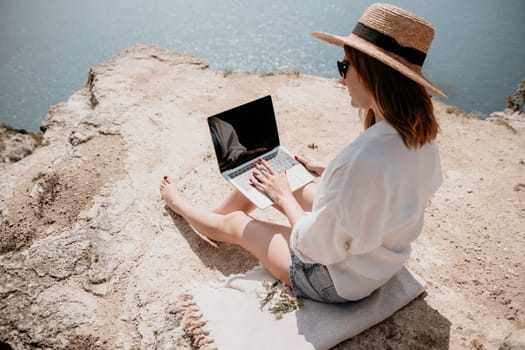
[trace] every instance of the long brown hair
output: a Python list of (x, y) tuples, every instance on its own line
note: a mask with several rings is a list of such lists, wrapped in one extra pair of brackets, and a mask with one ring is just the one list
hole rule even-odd
[[(425, 88), (392, 68), (373, 58), (349, 46), (345, 46), (346, 59), (354, 66), (360, 79), (372, 95), (385, 119), (394, 127), (408, 148), (418, 148), (434, 139), (439, 131), (439, 126), (434, 115), (432, 101)], [(374, 113), (372, 109), (365, 111), (364, 126), (366, 130), (376, 122)]]

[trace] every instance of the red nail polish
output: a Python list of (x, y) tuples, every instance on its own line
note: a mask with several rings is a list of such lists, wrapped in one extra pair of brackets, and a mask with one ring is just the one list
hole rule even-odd
[(260, 158), (259, 159), (259, 163), (262, 163), (262, 160), (264, 159)]
[(254, 162), (253, 165), (255, 167), (258, 165), (257, 162)]
[(163, 179), (166, 180), (168, 179), (168, 176), (164, 176)]
[(296, 155), (294, 156), (295, 160), (298, 160), (299, 157)]

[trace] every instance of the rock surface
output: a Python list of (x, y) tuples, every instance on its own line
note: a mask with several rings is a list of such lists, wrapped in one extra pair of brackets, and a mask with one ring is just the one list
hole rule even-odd
[(11, 129), (0, 123), (0, 163), (9, 163), (16, 162), (30, 155), (39, 145), (41, 141), (41, 134), (37, 134), (29, 133), (23, 130)]
[(491, 113), (487, 119), (489, 121), (499, 124), (507, 126), (510, 130), (517, 133), (517, 131), (525, 129), (525, 113), (519, 111), (515, 111), (512, 109), (505, 109), (504, 111)]
[[(191, 348), (180, 326), (177, 298), (190, 280), (208, 281), (250, 269), (257, 261), (237, 247), (224, 244), (214, 247), (203, 240), (183, 221), (168, 214), (159, 196), (158, 183), (164, 174), (178, 180), (180, 192), (202, 205), (211, 208), (231, 189), (218, 175), (205, 120), (208, 115), (269, 93), (273, 96), (282, 142), (296, 151), (327, 161), (363, 130), (345, 89), (333, 80), (295, 74), (266, 75), (217, 72), (200, 59), (149, 46), (135, 46), (91, 70), (85, 86), (66, 102), (53, 106), (44, 124), (43, 146), (14, 164), (0, 163), (0, 340), (16, 349), (155, 349)], [(525, 140), (522, 129), (475, 119), (435, 100), (441, 131), (439, 138), (445, 182), (428, 206), (424, 231), (414, 246), (409, 266), (430, 283), (427, 292), (386, 321), (335, 347), (339, 349), (389, 348), (394, 349), (496, 349), (524, 345), (520, 333), (525, 325), (525, 268), (523, 258), (525, 247)], [(255, 211), (257, 217), (284, 223), (284, 219), (276, 210)]]

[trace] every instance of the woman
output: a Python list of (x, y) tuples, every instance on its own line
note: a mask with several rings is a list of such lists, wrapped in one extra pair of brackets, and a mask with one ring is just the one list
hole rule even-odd
[(425, 205), (442, 182), (439, 156), (435, 139), (438, 129), (430, 97), (425, 88), (447, 97), (421, 75), (421, 66), (434, 34), (431, 24), (412, 14), (391, 5), (375, 4), (368, 8), (350, 35), (345, 37), (316, 32), (314, 36), (344, 48), (345, 58), (338, 66), (344, 85), (348, 88), (352, 106), (363, 111), (365, 131), (325, 167), (307, 158), (297, 158), (308, 168), (321, 176), (319, 183), (311, 183), (293, 194), (283, 174), (277, 174), (263, 159), (255, 167), (252, 184), (273, 199), (276, 207), (288, 218), (290, 225), (286, 226), (257, 220), (248, 215), (255, 207), (236, 190), (214, 211), (199, 208), (180, 197), (174, 184), (166, 176), (160, 186), (161, 195), (171, 209), (182, 216), (197, 230), (212, 239), (240, 245), (258, 258), (275, 277), (291, 287), (296, 296), (329, 303), (338, 303), (364, 298), (387, 281), (402, 268), (410, 254), (410, 244), (421, 233)]

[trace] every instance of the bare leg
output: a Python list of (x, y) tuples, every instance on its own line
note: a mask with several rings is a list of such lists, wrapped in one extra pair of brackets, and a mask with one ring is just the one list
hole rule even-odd
[(230, 213), (236, 211), (241, 211), (246, 213), (250, 213), (257, 207), (240, 192), (235, 188), (220, 205), (212, 211), (219, 214), (225, 214)]
[(311, 182), (299, 189), (294, 192), (294, 196), (302, 208), (306, 211), (311, 211), (312, 209), (313, 201), (318, 188), (318, 183), (314, 182)]
[(288, 269), (291, 263), (289, 243), (290, 233), (290, 228), (285, 226), (270, 223), (257, 220), (242, 211), (238, 210), (223, 214), (199, 208), (181, 197), (177, 191), (176, 186), (165, 179), (161, 182), (160, 189), (162, 197), (168, 206), (178, 214), (182, 216), (197, 230), (211, 239), (236, 244), (247, 250), (263, 263), (273, 276), (290, 286), (290, 281)]

